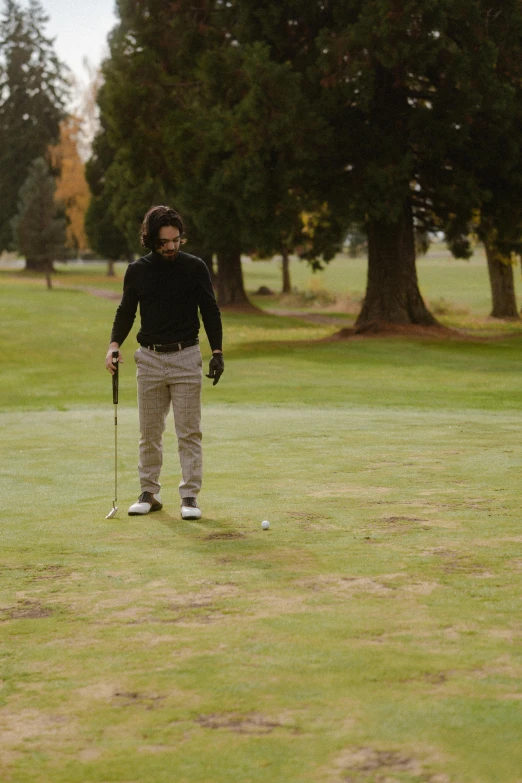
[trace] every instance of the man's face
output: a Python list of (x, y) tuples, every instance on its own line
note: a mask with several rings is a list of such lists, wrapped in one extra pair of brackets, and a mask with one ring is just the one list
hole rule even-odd
[(181, 236), (178, 228), (173, 226), (164, 226), (159, 229), (157, 252), (165, 258), (173, 259), (178, 254), (181, 243)]

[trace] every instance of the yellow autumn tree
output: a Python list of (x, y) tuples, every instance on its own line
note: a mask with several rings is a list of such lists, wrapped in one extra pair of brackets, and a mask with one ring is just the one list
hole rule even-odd
[(85, 177), (85, 166), (78, 151), (81, 137), (81, 121), (77, 116), (69, 115), (60, 125), (60, 139), (57, 145), (50, 148), (50, 157), (52, 166), (59, 172), (57, 182), (56, 199), (62, 202), (68, 220), (67, 233), (67, 247), (75, 251), (86, 250), (88, 246), (84, 225), (84, 218), (90, 201), (90, 192)]

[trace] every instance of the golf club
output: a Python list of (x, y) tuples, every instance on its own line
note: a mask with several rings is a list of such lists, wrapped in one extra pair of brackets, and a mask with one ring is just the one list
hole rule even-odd
[(118, 376), (119, 366), (119, 351), (112, 351), (112, 360), (115, 370), (114, 374), (112, 376), (112, 386), (114, 410), (114, 426), (115, 424), (114, 435), (115, 453), (114, 458), (115, 480), (114, 498), (113, 503), (113, 508), (106, 517), (106, 519), (110, 519), (114, 517), (118, 509), (117, 504), (117, 412), (118, 398), (119, 380)]

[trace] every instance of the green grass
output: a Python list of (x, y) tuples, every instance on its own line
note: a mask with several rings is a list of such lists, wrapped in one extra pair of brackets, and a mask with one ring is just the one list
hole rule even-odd
[[(419, 257), (417, 264), (420, 286), (424, 295), (431, 301), (437, 302), (442, 298), (457, 308), (468, 308), (476, 315), (487, 315), (491, 308), (487, 269), (483, 250), (479, 246), (470, 260), (455, 260), (442, 246), (434, 245), (426, 256)], [(337, 295), (350, 294), (356, 298), (363, 296), (366, 283), (366, 260), (361, 257), (354, 259), (345, 254), (339, 254), (333, 261), (326, 265), (323, 271), (313, 273), (305, 262), (292, 258), (290, 264), (292, 286), (302, 291), (324, 288)], [(54, 278), (58, 285), (87, 285), (91, 287), (120, 291), (126, 263), (115, 264), (116, 278), (108, 278), (106, 274), (107, 264), (100, 262), (89, 262), (81, 264), (56, 264), (59, 273)], [(277, 293), (281, 288), (281, 262), (277, 260), (246, 261), (243, 265), (246, 290), (251, 294), (264, 284)], [(22, 281), (27, 280), (27, 272), (14, 273), (4, 268), (0, 273), (0, 277), (17, 278)], [(520, 269), (515, 269), (515, 281), (518, 297), (522, 296)], [(256, 301), (267, 301), (261, 297)]]
[[(205, 479), (201, 523), (180, 522), (176, 487), (179, 480), (172, 421), (166, 434), (167, 452), (163, 478), (164, 511), (142, 519), (125, 515), (136, 495), (137, 427), (132, 339), (124, 347), (119, 416), (119, 515), (105, 521), (113, 496), (113, 417), (109, 378), (102, 364), (116, 302), (68, 289), (79, 282), (66, 272), (60, 289), (48, 293), (40, 283), (5, 274), (0, 281), (2, 379), (0, 401), (3, 526), (1, 567), (0, 778), (7, 783), (324, 783), (521, 783), (520, 545), (521, 339), (426, 341), (401, 339), (324, 341), (336, 326), (266, 315), (225, 315), (226, 372), (218, 386), (204, 388)], [(445, 263), (429, 285), (433, 290), (456, 271), (448, 289), (483, 329), (489, 329), (473, 280)], [(87, 273), (81, 284), (99, 287)], [(263, 518), (271, 520), (270, 531), (260, 530)]]
[[(521, 325), (513, 324), (509, 326), (488, 318), (491, 309), (491, 296), (485, 259), (482, 249), (478, 248), (470, 261), (455, 260), (442, 248), (435, 246), (425, 257), (421, 257), (417, 263), (419, 283), (422, 294), (441, 322), (448, 326), (486, 334), (511, 331), (520, 333)], [(314, 312), (328, 312), (340, 322), (345, 319), (349, 322), (353, 322), (360, 308), (366, 285), (367, 262), (364, 258), (351, 259), (346, 255), (339, 255), (319, 273), (312, 273), (306, 264), (293, 259), (291, 263), (292, 286), (312, 299), (312, 295), (323, 290), (337, 297), (337, 303), (326, 307), (320, 300), (315, 303)], [(280, 263), (273, 261), (263, 261), (243, 264), (247, 290), (252, 293), (263, 285), (278, 293), (281, 289), (281, 274)], [(253, 301), (260, 307), (268, 307), (273, 310), (304, 310), (301, 296), (294, 297), (253, 297)], [(522, 286), (520, 270), (515, 268), (515, 286), (519, 303), (522, 307)]]
[[(491, 308), (487, 269), (483, 249), (477, 248), (472, 258), (467, 261), (453, 259), (447, 251), (435, 245), (427, 255), (419, 258), (417, 264), (420, 287), (428, 299), (437, 300), (442, 297), (456, 306), (460, 305), (471, 308), (475, 313), (487, 314)], [(291, 273), (292, 285), (302, 290), (319, 286), (338, 294), (349, 292), (354, 295), (363, 297), (366, 283), (366, 260), (362, 258), (353, 259), (342, 253), (326, 266), (323, 271), (312, 273), (306, 263), (291, 259)], [(276, 261), (256, 261), (244, 265), (247, 290), (254, 291), (261, 285), (265, 285), (277, 292), (281, 289), (281, 265)], [(518, 296), (522, 294), (519, 268), (515, 268), (515, 280)]]

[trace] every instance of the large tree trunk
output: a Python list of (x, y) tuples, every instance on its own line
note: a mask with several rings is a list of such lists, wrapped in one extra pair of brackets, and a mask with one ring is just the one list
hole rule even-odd
[(42, 273), (47, 273), (48, 269), (51, 272), (55, 272), (53, 262), (49, 262), (30, 258), (26, 258), (26, 262), (25, 269), (31, 271)]
[(411, 324), (430, 326), (439, 324), (426, 307), (419, 290), (415, 262), (415, 247), (412, 212), (409, 205), (406, 205), (400, 220), (394, 224), (372, 221), (368, 224), (368, 273), (366, 293), (362, 308), (355, 325), (356, 331), (361, 332), (374, 328), (378, 329), (380, 323)]
[(218, 252), (217, 256), (218, 270), (217, 285), (218, 297), (218, 301), (221, 306), (241, 306), (250, 304), (244, 289), (243, 277), (240, 252), (236, 250)]
[(115, 265), (115, 261), (113, 260), (108, 260), (107, 263), (107, 276), (112, 277), (116, 276), (115, 275), (115, 268), (114, 270)]
[(519, 317), (517, 306), (514, 282), (514, 278), (513, 267), (511, 263), (502, 261), (490, 243), (484, 242), (491, 288), (492, 298), (492, 306), (491, 317), (502, 319), (518, 319)]
[(282, 293), (287, 294), (291, 293), (290, 265), (289, 258), (289, 254), (286, 248), (282, 252)]

